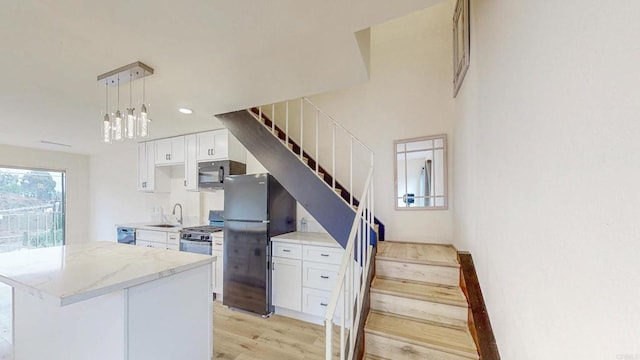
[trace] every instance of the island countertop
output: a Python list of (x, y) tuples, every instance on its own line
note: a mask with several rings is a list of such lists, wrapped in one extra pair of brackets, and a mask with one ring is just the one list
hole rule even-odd
[(87, 242), (89, 243), (67, 245), (48, 248), (36, 249), (0, 254), (0, 281), (13, 287), (18, 288), (55, 305), (64, 306), (141, 284), (215, 262), (215, 257), (190, 253), (121, 244), (110, 242)]

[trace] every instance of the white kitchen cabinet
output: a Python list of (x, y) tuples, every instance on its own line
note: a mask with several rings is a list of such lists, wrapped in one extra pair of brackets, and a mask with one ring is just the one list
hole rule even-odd
[(185, 149), (184, 164), (184, 169), (185, 176), (184, 185), (186, 190), (191, 191), (198, 191), (198, 183), (197, 179), (198, 175), (197, 156), (197, 134), (192, 134), (184, 136)]
[(213, 279), (213, 289), (214, 293), (216, 293), (218, 298), (221, 298), (223, 293), (223, 271), (224, 267), (223, 252), (223, 242), (224, 240), (222, 236), (213, 235), (212, 243), (212, 252), (213, 256), (216, 256), (216, 262), (213, 268), (212, 281)]
[(304, 261), (303, 270), (303, 286), (306, 287), (322, 290), (332, 291), (337, 281), (340, 265), (329, 264), (309, 261)]
[(163, 168), (156, 169), (155, 164), (155, 142), (153, 141), (138, 143), (138, 173), (137, 190), (145, 192), (170, 192), (170, 174)]
[[(303, 312), (312, 315), (320, 317), (325, 317), (327, 308), (331, 297), (331, 291), (320, 290), (312, 288), (303, 287), (302, 293), (303, 299)], [(341, 295), (336, 307), (336, 314), (338, 318), (341, 316), (343, 304), (343, 299)]]
[(246, 151), (236, 138), (231, 135), (227, 129), (219, 129), (197, 134), (197, 161), (226, 160), (233, 160), (245, 163), (246, 161)]
[(179, 250), (179, 233), (174, 232), (158, 231), (136, 229), (136, 245), (141, 246), (151, 247), (172, 250)]
[(272, 302), (274, 306), (280, 307), (300, 312), (302, 309), (302, 281), (301, 260), (276, 257), (272, 257)]
[[(289, 235), (281, 240), (276, 237), (272, 238), (272, 302), (278, 313), (305, 321), (317, 323), (322, 323), (334, 288), (337, 283), (339, 270), (344, 253), (342, 248), (335, 246), (324, 246), (323, 242), (318, 240), (318, 245), (308, 240), (295, 241), (295, 235)], [(334, 322), (339, 323), (341, 317), (344, 288), (340, 295), (335, 314)], [(359, 275), (356, 263), (354, 261), (354, 277)], [(302, 238), (308, 235), (298, 235)]]
[(176, 137), (156, 140), (154, 141), (155, 147), (155, 165), (171, 165), (184, 163), (185, 159), (185, 136), (178, 136)]
[(161, 243), (144, 240), (136, 240), (136, 245), (139, 246), (157, 248), (162, 249), (166, 249), (166, 243)]

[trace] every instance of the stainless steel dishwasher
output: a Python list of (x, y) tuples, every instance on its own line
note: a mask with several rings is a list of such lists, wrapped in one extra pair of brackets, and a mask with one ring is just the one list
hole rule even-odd
[(135, 229), (130, 227), (118, 227), (117, 230), (117, 241), (118, 243), (134, 245), (136, 244), (135, 239)]

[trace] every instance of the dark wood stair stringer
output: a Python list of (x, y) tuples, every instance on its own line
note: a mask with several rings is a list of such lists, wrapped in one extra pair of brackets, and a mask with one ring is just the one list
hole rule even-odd
[(480, 356), (480, 360), (500, 360), (500, 356), (486, 307), (471, 254), (468, 252), (458, 251), (458, 260), (460, 264), (460, 285), (466, 297), (469, 304), (468, 325), (477, 347)]
[(293, 153), (270, 133), (272, 132), (245, 110), (215, 115), (223, 124), (245, 147), (282, 185), (344, 248), (346, 245), (355, 216), (353, 209), (345, 202), (313, 172)]
[[(273, 124), (272, 120), (263, 112), (261, 118), (264, 122), (264, 125), (269, 129), (273, 128), (278, 131), (277, 136), (284, 144), (288, 139), (288, 144), (292, 145), (292, 151), (296, 154), (300, 155), (300, 147), (290, 136), (287, 140), (286, 133), (277, 125)], [(323, 174), (322, 180), (331, 187), (333, 184), (333, 175), (328, 172), (325, 168), (318, 164), (318, 171)], [(341, 190), (339, 195), (348, 203), (350, 202), (350, 193), (346, 187), (336, 180), (335, 184), (335, 188)], [(385, 240), (385, 228), (383, 223), (376, 217), (374, 217), (374, 224), (378, 225), (378, 238), (383, 241)], [(303, 150), (303, 157), (308, 159), (308, 167), (315, 172), (316, 166), (316, 161), (308, 152)], [(260, 118), (260, 113), (258, 109), (254, 107), (249, 110), (258, 118)], [(353, 206), (359, 206), (359, 201), (354, 195), (353, 200)]]

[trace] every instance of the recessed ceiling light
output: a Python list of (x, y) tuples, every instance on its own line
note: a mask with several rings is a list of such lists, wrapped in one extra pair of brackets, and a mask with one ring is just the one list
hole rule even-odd
[(181, 113), (186, 114), (191, 114), (194, 112), (191, 109), (187, 108), (180, 108), (177, 110)]

